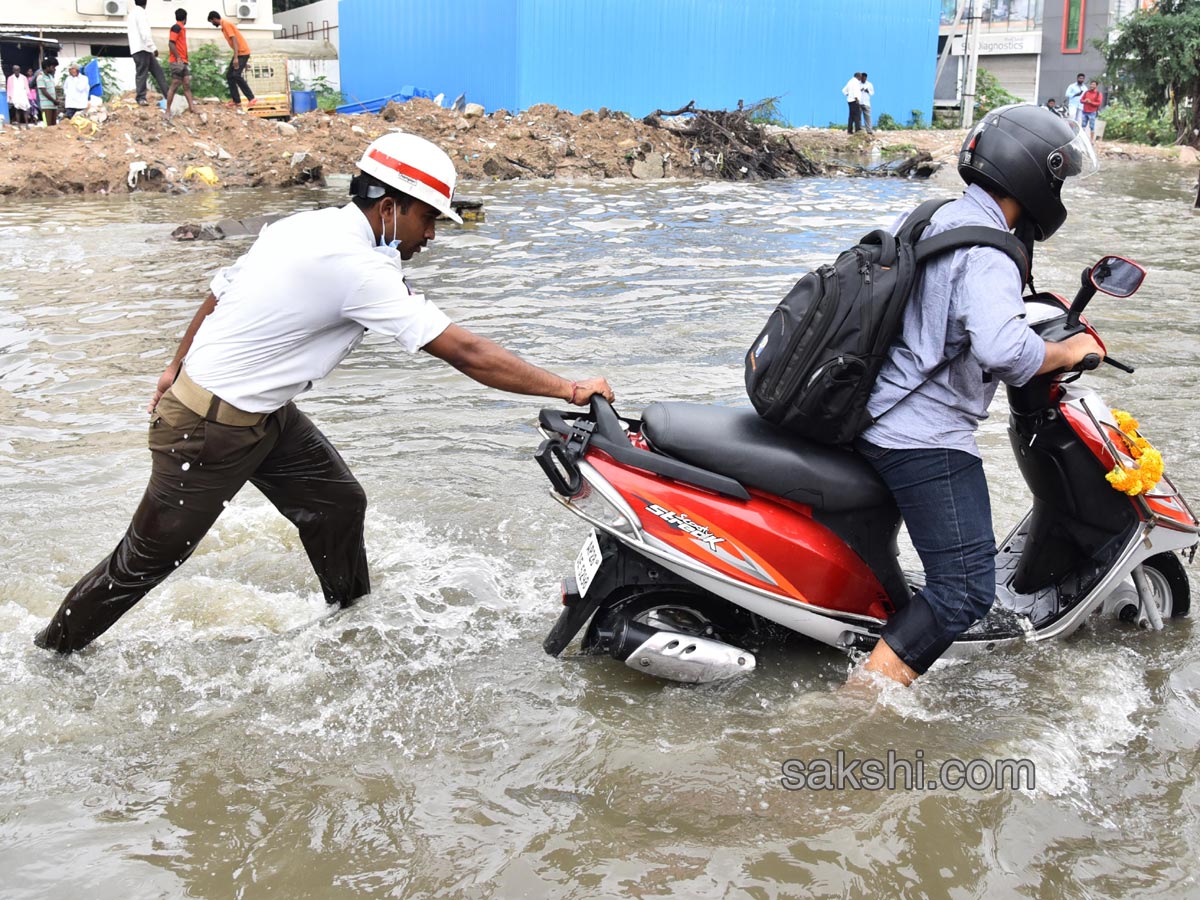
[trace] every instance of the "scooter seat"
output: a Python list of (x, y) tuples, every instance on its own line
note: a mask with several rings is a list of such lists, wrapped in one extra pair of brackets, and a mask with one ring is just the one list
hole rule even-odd
[(642, 411), (642, 434), (654, 449), (705, 470), (723, 474), (751, 487), (831, 513), (885, 506), (894, 502), (886, 486), (868, 462), (850, 450), (816, 443), (796, 436), (766, 421), (751, 409), (656, 401)]

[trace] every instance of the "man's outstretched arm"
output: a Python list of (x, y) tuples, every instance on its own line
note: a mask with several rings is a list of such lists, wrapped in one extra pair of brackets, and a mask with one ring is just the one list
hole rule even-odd
[(489, 387), (520, 394), (560, 398), (581, 406), (586, 405), (593, 394), (599, 394), (611, 402), (615, 397), (605, 378), (599, 377), (573, 382), (527, 362), (489, 339), (477, 335), (452, 323), (445, 331), (422, 348), (426, 352), (448, 363), (469, 377)]

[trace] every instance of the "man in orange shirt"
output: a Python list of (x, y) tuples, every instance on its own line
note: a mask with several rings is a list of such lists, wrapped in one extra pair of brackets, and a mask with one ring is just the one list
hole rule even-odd
[(256, 102), (253, 92), (243, 76), (250, 57), (249, 46), (237, 27), (232, 22), (224, 21), (220, 13), (214, 10), (208, 14), (208, 21), (215, 27), (219, 28), (229, 44), (234, 54), (226, 73), (226, 78), (231, 97), (230, 106), (240, 106), (239, 88), (248, 101), (248, 106), (254, 106)]
[(168, 59), (171, 78), (166, 99), (166, 113), (169, 120), (172, 115), (172, 103), (177, 90), (181, 85), (188, 104), (188, 111), (195, 114), (194, 100), (191, 91), (191, 73), (189, 64), (186, 32), (187, 10), (179, 7), (175, 12), (176, 20), (169, 33), (169, 54)]

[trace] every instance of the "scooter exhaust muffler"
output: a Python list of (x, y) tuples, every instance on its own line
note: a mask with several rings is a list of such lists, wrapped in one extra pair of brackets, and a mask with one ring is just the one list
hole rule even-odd
[(627, 620), (620, 623), (614, 631), (610, 652), (613, 658), (624, 661), (627, 666), (641, 672), (658, 677), (685, 683), (705, 683), (724, 680), (751, 672), (757, 665), (753, 654), (736, 646), (707, 638), (656, 629)]

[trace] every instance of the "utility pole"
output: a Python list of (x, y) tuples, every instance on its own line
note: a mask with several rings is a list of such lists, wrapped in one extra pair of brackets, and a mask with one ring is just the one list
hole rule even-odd
[(964, 85), (962, 93), (962, 127), (969, 128), (973, 123), (979, 52), (979, 41), (982, 16), (982, 0), (969, 0), (970, 12), (967, 18), (967, 30), (965, 52), (965, 66)]

